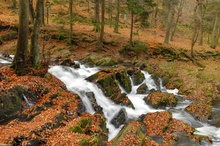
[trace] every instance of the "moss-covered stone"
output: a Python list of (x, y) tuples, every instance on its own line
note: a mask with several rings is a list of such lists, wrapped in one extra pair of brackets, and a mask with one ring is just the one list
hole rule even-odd
[(86, 80), (97, 83), (100, 88), (101, 88), (105, 95), (115, 102), (115, 103), (120, 104), (127, 105), (132, 107), (132, 103), (131, 102), (126, 95), (127, 94), (120, 93), (122, 92), (118, 84), (120, 84), (126, 91), (130, 92), (131, 90), (131, 84), (128, 74), (127, 76), (127, 71), (125, 67), (118, 67), (114, 68), (105, 68), (93, 75), (87, 78)]
[(196, 118), (201, 121), (207, 121), (207, 119), (211, 119), (212, 113), (212, 106), (209, 106), (211, 105), (196, 102), (192, 102), (186, 109), (186, 111), (193, 115)]
[(178, 99), (172, 94), (164, 92), (158, 91), (151, 93), (146, 97), (145, 96), (145, 100), (144, 98), (145, 102), (151, 105), (155, 108), (157, 108), (169, 106), (176, 106)]
[(6, 92), (1, 93), (0, 96), (0, 121), (10, 117), (11, 116), (13, 116), (17, 114), (17, 112), (21, 111), (22, 107), (22, 97), (23, 97), (22, 95), (24, 91), (24, 89), (23, 88), (19, 86), (16, 86), (10, 89)]
[(137, 94), (148, 94), (149, 92), (149, 90), (146, 84), (142, 84), (142, 85), (138, 87), (137, 92)]

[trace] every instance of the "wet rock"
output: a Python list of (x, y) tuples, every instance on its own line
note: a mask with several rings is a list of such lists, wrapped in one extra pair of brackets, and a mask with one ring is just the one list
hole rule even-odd
[(146, 134), (148, 134), (150, 136), (162, 136), (164, 132), (166, 132), (169, 125), (169, 123), (172, 118), (172, 114), (166, 111), (163, 112), (149, 113), (144, 117), (143, 122), (145, 124), (146, 128)]
[(13, 139), (13, 144), (17, 146), (20, 145), (21, 145), (22, 141), (25, 140), (25, 136), (23, 135), (19, 136), (18, 136)]
[(101, 106), (98, 105), (94, 94), (93, 92), (86, 92), (86, 95), (89, 99), (91, 104), (95, 111), (101, 114), (103, 114), (103, 111), (101, 110), (103, 110)]
[(117, 128), (118, 128), (127, 121), (128, 117), (127, 116), (126, 110), (123, 108), (121, 108), (119, 112), (115, 115), (111, 121), (112, 124)]
[(79, 101), (80, 101), (77, 108), (77, 111), (76, 111), (78, 115), (82, 115), (81, 114), (86, 112), (86, 109), (80, 97), (78, 96)]
[(61, 61), (60, 65), (69, 66), (70, 67), (79, 68), (80, 66), (80, 65), (75, 63), (75, 62), (70, 59), (66, 59), (66, 60)]
[(111, 141), (111, 145), (115, 146), (118, 145), (131, 145), (140, 146), (145, 144), (153, 146), (158, 146), (158, 144), (145, 135), (141, 130), (141, 124), (139, 122), (133, 121), (125, 125), (115, 138)]
[(212, 106), (209, 106), (211, 105), (196, 102), (192, 102), (185, 110), (191, 114), (192, 116), (201, 121), (206, 122), (209, 120), (207, 119), (211, 119), (212, 113)]
[(177, 143), (178, 141), (178, 146), (185, 146), (198, 145), (198, 143), (197, 143), (190, 138), (185, 132), (175, 132), (172, 134), (177, 135), (178, 138)]
[(0, 94), (0, 121), (4, 121), (3, 120), (15, 115), (20, 111), (22, 110), (22, 94), (26, 91), (20, 86), (14, 86), (14, 87)]
[(142, 83), (143, 82), (145, 78), (143, 72), (142, 74), (141, 70), (137, 69), (135, 71), (131, 76), (132, 80), (134, 85), (138, 85)]
[(113, 66), (117, 64), (117, 61), (112, 59), (111, 57), (107, 56), (101, 56), (94, 54), (88, 54), (86, 58), (85, 57), (84, 62), (90, 65), (95, 66)]
[(178, 101), (178, 98), (175, 97), (175, 95), (165, 92), (157, 91), (152, 93), (151, 93), (146, 97), (144, 98), (145, 102), (151, 105), (155, 108), (163, 108), (167, 106), (176, 106)]
[[(126, 68), (124, 67), (117, 67), (115, 68), (105, 68), (93, 75), (87, 78), (88, 81), (96, 83), (102, 90), (107, 97), (108, 97), (116, 103), (119, 104), (127, 105), (128, 106), (133, 107), (132, 103), (131, 102), (126, 95), (126, 94), (121, 93), (121, 89), (119, 87), (118, 82), (124, 88), (125, 88), (130, 91), (131, 90), (131, 86), (129, 78), (126, 73)], [(125, 74), (126, 76), (126, 77), (124, 76)]]
[(24, 143), (26, 144), (23, 145), (28, 146), (40, 146), (46, 144), (46, 142), (40, 139), (34, 139), (30, 140)]
[(142, 84), (142, 85), (138, 87), (137, 92), (137, 94), (149, 94), (150, 92), (146, 84)]

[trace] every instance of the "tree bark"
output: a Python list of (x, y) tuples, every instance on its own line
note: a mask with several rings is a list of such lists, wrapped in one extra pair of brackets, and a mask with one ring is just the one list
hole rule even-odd
[(217, 47), (219, 32), (219, 15), (217, 14), (215, 18), (215, 21), (212, 33), (211, 42), (211, 43), (210, 47), (214, 49)]
[(34, 22), (34, 17), (35, 15), (33, 5), (33, 0), (29, 0), (29, 14), (32, 25)]
[(116, 6), (117, 4), (116, 13), (115, 23), (114, 32), (118, 33), (119, 22), (120, 20), (119, 21), (120, 9), (120, 0), (117, 0), (117, 2)]
[(42, 13), (43, 4), (44, 0), (37, 0), (36, 11), (36, 20), (35, 18), (33, 33), (31, 37), (31, 50), (30, 54), (31, 64), (32, 66), (37, 68), (40, 67), (40, 54), (39, 39), (40, 29), (42, 22), (42, 15), (43, 11)]
[(104, 30), (104, 26), (105, 20), (104, 22), (105, 16), (104, 18), (105, 14), (105, 0), (101, 0), (102, 4), (101, 2), (101, 26), (100, 35), (98, 43), (98, 49), (101, 50), (103, 49), (103, 44)]
[(16, 73), (19, 75), (25, 75), (26, 73), (26, 72), (25, 68), (27, 59), (28, 51), (28, 30), (29, 32), (28, 26), (29, 18), (28, 20), (28, 15), (29, 1), (25, 0), (19, 0), (20, 7), (19, 16), (19, 21), (18, 36), (17, 47), (15, 56), (13, 61), (12, 68), (14, 68)]
[(69, 37), (69, 42), (70, 48), (68, 49), (72, 50), (73, 49), (72, 42), (72, 31), (73, 21), (72, 23), (73, 19), (72, 20), (73, 16), (72, 11), (73, 0), (69, 0), (69, 12), (70, 20), (70, 24)]
[(94, 0), (94, 17), (93, 22), (94, 26), (93, 30), (96, 32), (100, 31), (100, 26), (99, 11), (99, 6), (100, 0)]
[(199, 29), (198, 23), (199, 25), (199, 21), (196, 15), (198, 6), (197, 4), (196, 7), (195, 7), (193, 16), (194, 22), (193, 34), (191, 40), (191, 57), (194, 58), (194, 49), (193, 49), (198, 37), (199, 32), (198, 27)]
[(173, 21), (173, 0), (170, 0), (170, 4), (168, 16), (167, 24), (166, 29), (166, 33), (164, 43), (169, 44), (170, 34), (171, 29)]
[(173, 30), (171, 33), (171, 39), (169, 40), (173, 41), (173, 38), (175, 34), (176, 30), (179, 20), (180, 16), (182, 15), (182, 11), (184, 3), (184, 0), (181, 0), (179, 6), (177, 14), (176, 22), (175, 22)]
[(132, 10), (131, 12), (131, 22), (130, 33), (130, 37), (129, 44), (131, 48), (133, 45), (133, 32), (134, 18), (134, 14)]
[(201, 0), (199, 2), (199, 8), (198, 6), (199, 14), (200, 21), (199, 30), (199, 35), (200, 33), (199, 41), (199, 45), (202, 46), (203, 44), (203, 1)]

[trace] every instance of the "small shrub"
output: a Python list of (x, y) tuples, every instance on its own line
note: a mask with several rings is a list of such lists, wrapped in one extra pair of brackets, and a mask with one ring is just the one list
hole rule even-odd
[(84, 132), (80, 126), (76, 125), (74, 126), (71, 127), (71, 129), (70, 127), (68, 131), (71, 132), (79, 133), (83, 134)]

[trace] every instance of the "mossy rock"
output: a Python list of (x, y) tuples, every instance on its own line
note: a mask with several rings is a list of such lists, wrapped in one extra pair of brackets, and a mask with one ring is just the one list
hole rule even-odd
[(10, 117), (11, 116), (13, 116), (17, 114), (17, 112), (22, 110), (22, 99), (23, 95), (22, 97), (23, 92), (25, 92), (23, 88), (19, 86), (16, 86), (10, 89), (6, 92), (1, 93), (0, 96), (0, 121)]
[(112, 141), (112, 146), (123, 145), (130, 145), (130, 144), (135, 142), (135, 145), (138, 146), (143, 146), (145, 142), (145, 138), (146, 138), (144, 133), (141, 130), (141, 124), (137, 122), (133, 121), (135, 122), (130, 122), (124, 126), (120, 132), (118, 134)]
[(133, 83), (134, 85), (138, 85), (142, 83), (143, 82), (145, 78), (143, 72), (142, 74), (141, 69), (140, 71), (139, 69), (134, 72), (134, 73), (131, 77), (133, 81)]
[(117, 64), (118, 62), (112, 58), (108, 56), (100, 56), (96, 54), (91, 54), (87, 56), (86, 57), (84, 60), (84, 62), (90, 65), (95, 66), (112, 66)]
[(126, 91), (130, 92), (131, 90), (131, 84), (128, 74), (127, 76), (127, 71), (125, 67), (119, 67), (115, 68), (105, 68), (93, 75), (85, 79), (87, 80), (95, 83), (101, 88), (105, 95), (106, 96), (108, 97), (116, 103), (119, 104), (127, 105), (133, 107), (131, 102), (126, 95), (126, 94), (121, 93), (121, 90), (118, 85), (119, 83)]
[(75, 125), (71, 127), (71, 129), (70, 127), (68, 131), (71, 132), (84, 134), (84, 132), (80, 126), (79, 125)]
[(174, 94), (167, 93), (165, 92), (157, 91), (152, 93), (151, 93), (146, 97), (144, 98), (145, 102), (151, 105), (155, 108), (163, 108), (167, 106), (172, 106), (172, 107), (177, 105), (178, 100), (175, 96)]
[(137, 92), (137, 94), (148, 94), (149, 92), (149, 90), (146, 84), (142, 84), (142, 85), (138, 87)]
[(212, 106), (207, 104), (196, 102), (192, 102), (185, 110), (195, 117), (197, 119), (201, 121), (208, 121), (206, 120), (211, 119), (212, 113)]

